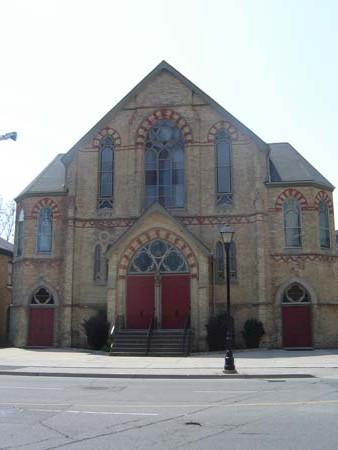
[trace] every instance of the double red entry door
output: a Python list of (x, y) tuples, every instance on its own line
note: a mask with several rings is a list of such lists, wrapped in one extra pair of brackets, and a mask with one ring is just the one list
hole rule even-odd
[(127, 328), (132, 328), (143, 329), (148, 327), (154, 315), (156, 315), (160, 328), (183, 329), (189, 312), (190, 302), (190, 275), (172, 275), (163, 275), (155, 282), (155, 275), (132, 275), (128, 276), (127, 285)]
[(311, 311), (310, 306), (305, 306), (285, 306), (282, 308), (283, 328), (283, 347), (312, 347), (311, 319)]
[(54, 325), (54, 308), (31, 308), (30, 311), (29, 332), (28, 339), (28, 345), (31, 346), (47, 347), (53, 345)]

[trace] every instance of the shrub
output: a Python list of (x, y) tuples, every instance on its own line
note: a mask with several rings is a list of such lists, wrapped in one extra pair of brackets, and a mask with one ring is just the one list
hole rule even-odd
[(103, 311), (99, 311), (96, 315), (90, 317), (90, 318), (83, 321), (82, 325), (86, 334), (88, 347), (94, 349), (98, 350), (105, 346), (108, 338), (109, 324), (107, 320), (106, 313)]
[(251, 348), (258, 348), (261, 337), (265, 334), (265, 331), (262, 322), (254, 318), (251, 318), (246, 321), (244, 325), (244, 330), (242, 331), (242, 335), (245, 341), (246, 347)]
[(207, 340), (210, 351), (219, 350), (224, 350), (225, 346), (227, 327), (227, 317), (226, 313), (221, 313), (217, 315), (210, 317), (206, 326), (207, 330)]

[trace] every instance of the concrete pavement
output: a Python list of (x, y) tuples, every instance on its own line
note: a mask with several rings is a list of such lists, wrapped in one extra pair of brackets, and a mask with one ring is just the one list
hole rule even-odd
[[(195, 354), (187, 357), (112, 357), (105, 353), (88, 350), (70, 349), (34, 349), (0, 348), (0, 375), (8, 374), (17, 375), (105, 377), (111, 378), (128, 377), (149, 378), (153, 377), (166, 378), (210, 378), (229, 377), (223, 374), (224, 354), (215, 352)], [(256, 350), (239, 350), (234, 352), (236, 368), (239, 374), (231, 377), (241, 378), (284, 377), (304, 377), (309, 376), (332, 377), (338, 377), (338, 349), (303, 351), (269, 350), (258, 349)]]

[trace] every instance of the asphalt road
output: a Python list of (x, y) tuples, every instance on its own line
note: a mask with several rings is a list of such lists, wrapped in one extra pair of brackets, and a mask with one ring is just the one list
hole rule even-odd
[(256, 380), (149, 380), (30, 377), (0, 376), (0, 449), (115, 449), (207, 449), (216, 450), (221, 449), (280, 450), (284, 449), (333, 450), (338, 449), (338, 379), (325, 378)]

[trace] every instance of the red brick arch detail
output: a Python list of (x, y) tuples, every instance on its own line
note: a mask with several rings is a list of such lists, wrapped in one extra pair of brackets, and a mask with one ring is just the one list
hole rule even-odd
[(298, 200), (298, 201), (300, 205), (301, 209), (305, 209), (309, 207), (307, 200), (301, 192), (293, 188), (289, 188), (281, 192), (277, 198), (275, 205), (276, 210), (282, 210), (282, 208), (284, 201), (288, 198), (292, 197)]
[(333, 212), (333, 205), (332, 200), (330, 196), (327, 192), (323, 191), (319, 191), (316, 196), (315, 199), (315, 205), (316, 209), (319, 209), (319, 205), (320, 201), (325, 201), (327, 204), (328, 208), (331, 213)]
[(104, 127), (106, 128), (102, 128), (94, 137), (93, 140), (93, 144), (92, 144), (94, 148), (98, 148), (100, 147), (100, 143), (102, 138), (108, 135), (112, 137), (113, 141), (116, 146), (120, 146), (121, 144), (121, 140), (120, 136), (118, 132), (112, 128), (108, 127)]
[(211, 126), (211, 127), (208, 132), (208, 136), (207, 138), (208, 142), (214, 142), (215, 136), (218, 130), (223, 129), (228, 133), (232, 141), (237, 140), (238, 140), (239, 134), (237, 128), (229, 122), (227, 121), (220, 121)]
[(143, 149), (145, 146), (145, 142), (147, 134), (150, 128), (154, 125), (156, 121), (164, 119), (171, 120), (176, 123), (177, 127), (181, 130), (185, 143), (188, 144), (193, 142), (193, 139), (191, 129), (186, 120), (178, 113), (171, 109), (167, 109), (163, 108), (152, 112), (141, 124), (138, 129), (136, 133), (136, 147), (139, 149)]
[(53, 217), (57, 217), (61, 215), (58, 204), (54, 200), (47, 197), (36, 202), (32, 209), (32, 217), (37, 217), (41, 208), (47, 207), (52, 209), (53, 215)]
[(142, 233), (131, 241), (121, 257), (118, 267), (118, 276), (121, 280), (127, 276), (128, 267), (131, 260), (137, 250), (148, 242), (155, 239), (162, 239), (167, 241), (174, 245), (184, 256), (190, 269), (190, 273), (193, 279), (198, 277), (198, 264), (196, 256), (189, 245), (179, 236), (173, 232), (163, 228), (154, 228)]

